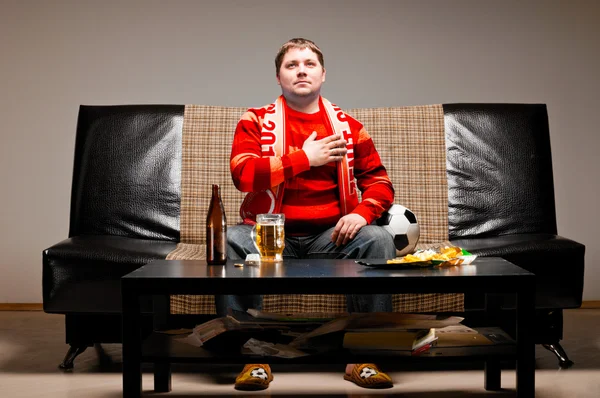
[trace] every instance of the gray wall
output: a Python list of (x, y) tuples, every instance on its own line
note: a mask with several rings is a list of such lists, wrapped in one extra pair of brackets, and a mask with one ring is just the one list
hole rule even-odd
[(598, 208), (600, 159), (596, 117), (600, 107), (598, 95), (600, 1), (451, 1), (314, 0), (298, 1), (166, 1), (148, 0), (62, 1), (0, 0), (0, 117), (1, 200), (0, 237), (0, 302), (41, 302), (41, 251), (67, 237), (75, 127), (79, 104), (112, 104), (157, 103), (256, 106), (269, 103), (280, 93), (274, 77), (273, 58), (278, 47), (288, 38), (302, 36), (315, 40), (325, 52), (328, 75), (323, 94), (344, 108), (412, 105), (459, 102), (516, 102), (547, 103), (550, 120), (559, 233), (587, 245), (584, 300), (600, 300), (600, 254), (596, 231), (600, 223)]

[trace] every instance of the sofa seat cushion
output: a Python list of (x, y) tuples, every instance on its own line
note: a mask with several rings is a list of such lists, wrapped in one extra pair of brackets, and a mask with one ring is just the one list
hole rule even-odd
[[(485, 238), (468, 238), (452, 240), (452, 244), (459, 246), (474, 254), (481, 256), (494, 256), (501, 257), (531, 272), (536, 275), (536, 309), (569, 308), (578, 308), (581, 304), (583, 285), (585, 246), (572, 240), (554, 234), (515, 234)], [(466, 298), (465, 305), (467, 309), (484, 307), (483, 296), (477, 299), (470, 297)], [(503, 308), (514, 308), (514, 298), (506, 297)]]
[(103, 313), (121, 313), (120, 278), (154, 259), (164, 259), (176, 246), (176, 242), (166, 241), (137, 239), (115, 236), (90, 236), (71, 237), (43, 251), (43, 285), (44, 311), (54, 313), (98, 312)]

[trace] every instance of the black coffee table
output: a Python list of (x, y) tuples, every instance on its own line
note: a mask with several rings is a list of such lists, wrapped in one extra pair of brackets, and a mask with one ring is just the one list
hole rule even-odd
[[(175, 362), (254, 362), (246, 357), (232, 358), (217, 358), (192, 347), (181, 353), (182, 343), (164, 344), (158, 349), (145, 350), (141, 330), (140, 297), (145, 296), (184, 294), (321, 294), (428, 293), (511, 293), (516, 295), (517, 308), (516, 315), (516, 355), (510, 356), (516, 360), (517, 397), (535, 397), (535, 349), (532, 333), (532, 322), (534, 315), (535, 278), (533, 274), (501, 258), (477, 258), (473, 265), (444, 268), (380, 269), (356, 264), (354, 260), (285, 260), (282, 264), (236, 267), (232, 261), (223, 266), (209, 266), (203, 261), (156, 260), (122, 277), (123, 351), (123, 397), (141, 397), (142, 385), (141, 362), (154, 362), (155, 392), (165, 392), (171, 390), (171, 376), (170, 363)], [(484, 351), (476, 358), (485, 360), (484, 385), (487, 390), (500, 390), (500, 363), (497, 357), (489, 356)], [(336, 363), (364, 363), (364, 358), (339, 355), (331, 359)], [(297, 363), (292, 360), (268, 357), (270, 363)], [(436, 358), (417, 358), (398, 358), (412, 360), (435, 360)], [(302, 357), (300, 362), (305, 362), (307, 357)]]

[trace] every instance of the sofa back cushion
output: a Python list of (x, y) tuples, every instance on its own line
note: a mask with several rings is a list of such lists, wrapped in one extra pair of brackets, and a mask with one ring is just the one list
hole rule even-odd
[[(231, 178), (229, 162), (234, 133), (238, 122), (247, 108), (235, 107), (191, 105), (185, 105), (182, 146), (181, 229), (181, 242), (188, 244), (204, 244), (206, 232), (206, 217), (211, 198), (212, 184), (219, 184), (228, 224), (235, 225), (242, 221), (239, 210), (245, 194), (236, 189)], [(203, 252), (203, 246), (199, 248)]]
[(411, 209), (416, 215), (421, 228), (420, 244), (436, 243), (448, 240), (448, 198), (447, 193), (444, 124), (443, 110), (441, 105), (423, 105), (419, 106), (348, 109), (346, 112), (362, 122), (371, 137), (395, 188), (395, 202)]
[(85, 235), (110, 235), (149, 239), (179, 241), (179, 233), (181, 154), (181, 135), (184, 107), (177, 105), (129, 105), (125, 106), (81, 106), (78, 119), (71, 203), (70, 236)]
[(481, 237), (514, 234), (539, 233), (556, 234), (556, 221), (550, 141), (546, 106), (542, 104), (444, 104), (447, 157), (449, 234), (451, 239), (462, 237)]

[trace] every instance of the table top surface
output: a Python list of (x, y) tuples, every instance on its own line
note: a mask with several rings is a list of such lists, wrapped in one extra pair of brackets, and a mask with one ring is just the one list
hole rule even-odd
[(466, 265), (446, 267), (427, 267), (388, 269), (375, 268), (359, 264), (355, 260), (347, 259), (292, 259), (277, 263), (270, 263), (264, 262), (259, 265), (252, 265), (234, 266), (244, 261), (235, 261), (229, 260), (226, 265), (207, 265), (204, 260), (156, 260), (126, 275), (123, 279), (211, 279), (220, 280), (224, 278), (228, 279), (247, 280), (262, 278), (310, 279), (319, 278), (345, 279), (360, 278), (407, 278), (411, 279), (415, 278), (484, 277), (509, 276), (533, 276), (533, 274), (501, 258), (495, 257), (479, 257), (470, 265)]

